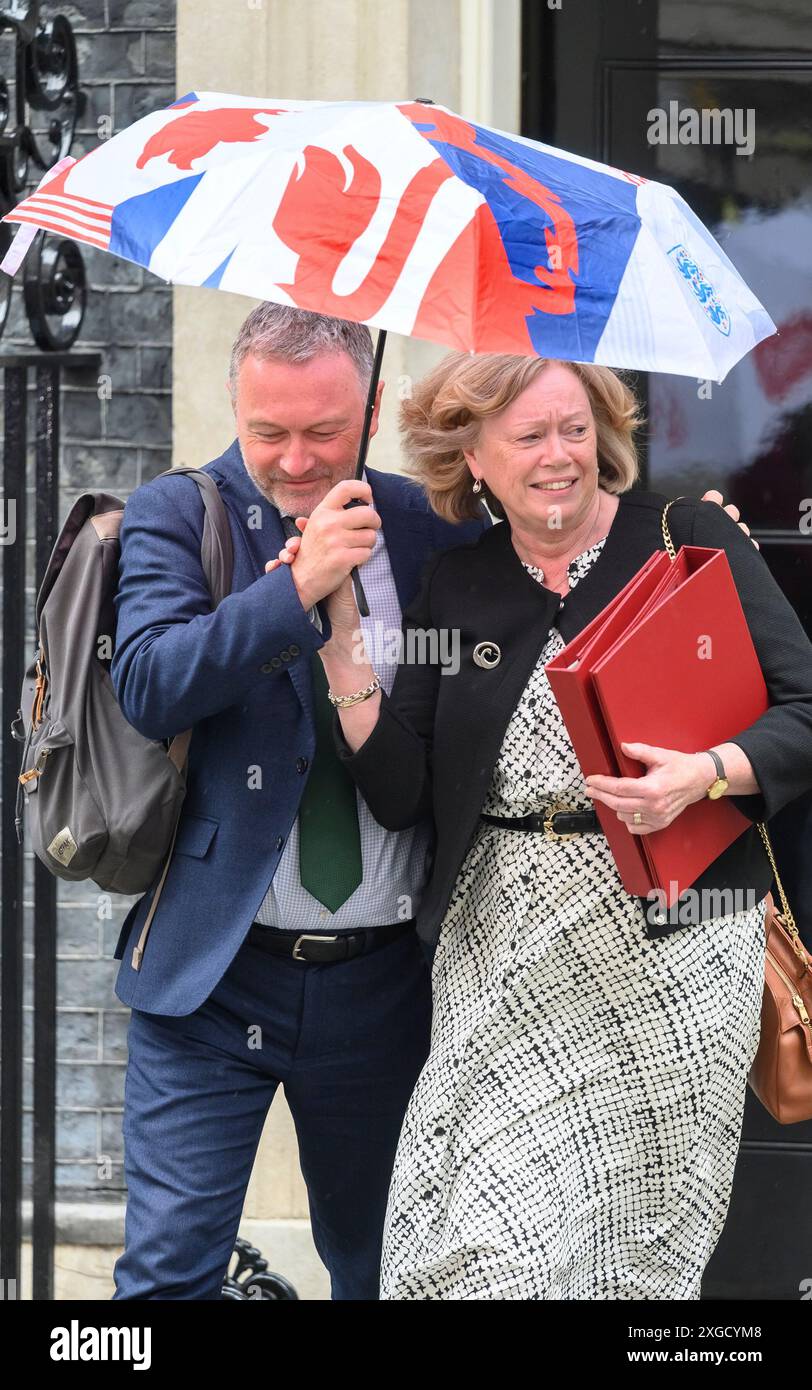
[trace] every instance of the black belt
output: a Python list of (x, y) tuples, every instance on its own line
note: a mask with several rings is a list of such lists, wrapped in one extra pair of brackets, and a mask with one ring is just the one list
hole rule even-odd
[(415, 927), (415, 918), (353, 932), (308, 934), (265, 926), (257, 922), (252, 923), (246, 938), (248, 943), (272, 954), (286, 956), (303, 962), (326, 963), (350, 959), (363, 953), (367, 954), (387, 944)]
[(483, 813), (480, 818), (486, 822), (506, 829), (541, 832), (549, 839), (567, 838), (587, 833), (604, 833), (596, 812), (592, 810), (578, 811), (566, 811), (560, 810), (546, 813), (534, 813), (516, 818), (494, 816)]

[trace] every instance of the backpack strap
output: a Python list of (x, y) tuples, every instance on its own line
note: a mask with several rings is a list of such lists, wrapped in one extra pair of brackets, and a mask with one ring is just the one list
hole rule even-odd
[[(137, 971), (140, 967), (146, 940), (168, 871), (173, 852), (180, 819), (180, 811), (175, 824), (171, 841), (159, 882), (156, 887), (153, 899), (136, 945), (133, 949), (131, 960), (132, 968)], [(178, 737), (187, 739), (187, 749), (189, 733)]]
[(167, 755), (177, 768), (178, 772), (182, 771), (186, 761), (191, 738), (192, 729), (181, 732), (173, 738), (167, 751)]
[[(233, 572), (233, 542), (227, 512), (214, 479), (195, 466), (184, 465), (165, 470), (156, 477), (183, 473), (191, 475), (199, 487), (204, 505), (204, 523), (201, 541), (201, 562), (211, 592), (213, 609), (231, 592)], [(183, 806), (181, 801), (170, 845), (151, 905), (132, 955), (132, 969), (139, 970), (147, 937), (167, 875), (173, 852)], [(185, 769), (193, 730), (189, 729), (175, 736), (170, 743), (167, 755), (180, 773)]]
[(196, 466), (183, 465), (165, 470), (155, 477), (183, 474), (191, 475), (199, 487), (204, 505), (204, 523), (201, 541), (201, 560), (215, 608), (231, 592), (233, 565), (233, 542), (227, 512), (214, 479)]
[[(204, 523), (201, 541), (201, 561), (215, 608), (231, 592), (233, 568), (233, 542), (227, 513), (216, 484), (210, 476), (195, 466), (183, 465), (165, 470), (156, 477), (182, 473), (192, 475), (200, 490), (204, 505)], [(192, 733), (190, 729), (176, 736), (170, 743), (168, 754), (180, 773), (185, 764)]]

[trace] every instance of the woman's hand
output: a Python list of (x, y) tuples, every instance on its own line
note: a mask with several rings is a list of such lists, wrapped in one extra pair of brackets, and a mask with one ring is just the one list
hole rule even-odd
[[(333, 637), (351, 643), (355, 634), (360, 630), (361, 621), (355, 597), (351, 575), (348, 574), (336, 590), (323, 600), (330, 622)], [(293, 565), (301, 545), (301, 537), (291, 537), (278, 553), (278, 557), (266, 563), (265, 568), (266, 572), (270, 572), (281, 564)], [(304, 532), (308, 518), (298, 516), (295, 521), (298, 528)]]
[[(288, 538), (285, 546), (278, 553), (278, 557), (267, 562), (265, 566), (265, 572), (270, 572), (283, 563), (292, 565), (301, 544), (301, 536)], [(308, 521), (307, 517), (302, 516), (294, 518), (296, 526), (303, 533)]]
[[(644, 776), (618, 778), (602, 775), (592, 775), (586, 778), (586, 789), (589, 794), (617, 812), (618, 818), (626, 823), (632, 834), (646, 834), (666, 827), (689, 805), (704, 798), (716, 775), (715, 765), (709, 754), (705, 752), (690, 754), (640, 743), (622, 743), (623, 752), (648, 766)], [(639, 812), (642, 818), (639, 824), (634, 823), (634, 812)]]
[(339, 639), (351, 645), (361, 631), (361, 620), (355, 597), (351, 575), (348, 574), (340, 586), (323, 600), (331, 626), (332, 639)]

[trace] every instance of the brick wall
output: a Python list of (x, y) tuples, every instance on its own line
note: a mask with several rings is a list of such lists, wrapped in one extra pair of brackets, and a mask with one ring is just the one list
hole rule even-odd
[[(66, 371), (62, 391), (59, 523), (81, 491), (104, 489), (125, 498), (135, 487), (171, 465), (171, 395), (172, 289), (137, 266), (88, 247), (82, 247), (90, 290), (87, 312), (76, 348), (96, 348), (102, 353), (101, 375)], [(58, 880), (58, 1059), (57, 1074), (58, 1196), (120, 1197), (123, 1191), (121, 1123), (128, 1012), (115, 997), (113, 985), (118, 964), (112, 957), (121, 923), (133, 899), (100, 893), (94, 883), (72, 884)], [(78, 157), (143, 115), (175, 100), (175, 0), (78, 0), (73, 4), (44, 0), (44, 18), (61, 11), (70, 19), (76, 34), (80, 81), (88, 99), (71, 152)], [(22, 304), (22, 289), (15, 283), (10, 319), (0, 343), (0, 353), (34, 347)], [(28, 1192), (32, 1159), (31, 1112), (32, 1008), (25, 1008), (26, 1101), (25, 1155)], [(26, 950), (30, 952), (34, 857), (28, 852), (25, 859)], [(33, 519), (33, 459), (29, 458), (29, 524)], [(33, 439), (33, 376), (29, 388), (29, 440)], [(26, 1000), (30, 1000), (31, 960), (26, 961)], [(31, 579), (29, 631), (33, 634), (33, 573)]]

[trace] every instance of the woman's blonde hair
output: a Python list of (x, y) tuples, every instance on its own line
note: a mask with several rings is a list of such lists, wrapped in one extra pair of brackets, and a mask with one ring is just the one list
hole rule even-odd
[(406, 458), (405, 472), (420, 482), (435, 513), (447, 521), (456, 522), (477, 518), (480, 498), (496, 517), (505, 519), (504, 509), (483, 480), (481, 494), (472, 494), (472, 477), (462, 450), (476, 447), (482, 421), (503, 411), (548, 365), (564, 365), (579, 378), (587, 394), (596, 426), (599, 484), (609, 493), (621, 493), (632, 487), (638, 475), (638, 460), (633, 435), (642, 423), (637, 398), (623, 379), (608, 367), (506, 354), (472, 355), (462, 351), (448, 354), (417, 383), (410, 398), (405, 399), (400, 406), (400, 424)]

